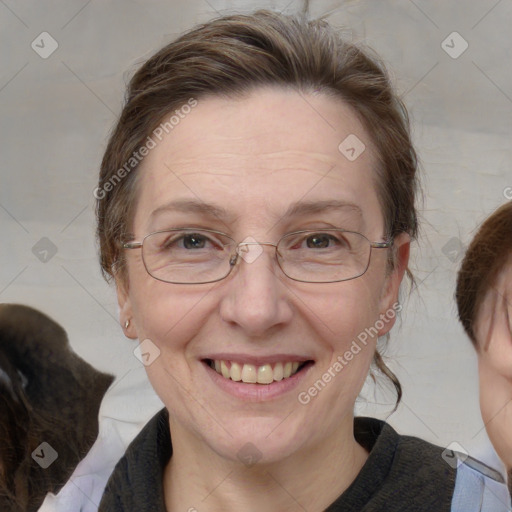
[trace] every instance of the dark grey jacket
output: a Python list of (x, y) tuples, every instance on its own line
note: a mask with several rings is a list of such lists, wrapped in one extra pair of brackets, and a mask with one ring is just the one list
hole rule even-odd
[[(417, 438), (398, 435), (394, 429), (380, 420), (369, 418), (356, 418), (354, 427), (355, 439), (370, 452), (368, 459), (353, 483), (327, 508), (326, 512), (475, 512), (485, 511), (500, 512), (507, 510), (508, 496), (503, 483), (493, 482), (501, 491), (492, 488), (485, 499), (484, 493), (489, 490), (488, 482), (494, 478), (499, 481), (500, 475), (488, 468), (491, 476), (482, 473), (481, 468), (475, 469), (464, 463), (452, 463), (445, 450)], [(112, 473), (101, 502), (99, 512), (166, 512), (162, 483), (163, 472), (172, 454), (172, 449), (167, 410), (164, 409), (155, 416), (132, 443)], [(469, 496), (474, 490), (478, 495)], [(466, 469), (463, 473), (460, 469), (461, 465)], [(478, 482), (484, 483), (478, 488)]]

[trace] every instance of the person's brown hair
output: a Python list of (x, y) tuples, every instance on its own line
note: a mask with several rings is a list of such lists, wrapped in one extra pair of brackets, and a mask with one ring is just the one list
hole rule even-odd
[(494, 286), (498, 275), (512, 256), (512, 202), (508, 202), (500, 207), (484, 221), (471, 243), (466, 253), (457, 277), (456, 296), (459, 318), (466, 333), (477, 349), (478, 347), (475, 331), (475, 326), (482, 302), (490, 289)]
[[(323, 20), (308, 20), (303, 17), (288, 16), (268, 11), (258, 11), (250, 15), (235, 15), (223, 17), (202, 25), (186, 33), (160, 50), (145, 62), (135, 74), (128, 85), (125, 104), (119, 119), (111, 134), (102, 162), (98, 186), (94, 193), (97, 199), (97, 232), (102, 270), (106, 279), (118, 275), (122, 282), (126, 282), (125, 265), (121, 243), (124, 237), (129, 237), (137, 195), (137, 161), (132, 158), (147, 142), (164, 117), (177, 109), (207, 96), (239, 98), (258, 87), (271, 86), (286, 88), (302, 93), (324, 93), (340, 99), (350, 106), (360, 119), (369, 135), (377, 153), (376, 185), (385, 221), (386, 236), (391, 239), (403, 231), (415, 238), (418, 230), (415, 202), (417, 187), (417, 157), (411, 141), (408, 114), (402, 102), (393, 91), (385, 68), (376, 56), (343, 39), (338, 31)], [(376, 365), (393, 381), (400, 400), (401, 390), (398, 381), (376, 353)]]

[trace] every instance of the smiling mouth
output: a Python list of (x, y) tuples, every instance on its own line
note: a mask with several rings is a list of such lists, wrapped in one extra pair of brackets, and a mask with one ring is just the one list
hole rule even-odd
[(242, 364), (230, 361), (205, 359), (205, 363), (226, 379), (238, 382), (264, 384), (271, 384), (292, 377), (308, 365), (313, 364), (311, 360), (299, 362), (295, 361), (281, 362), (270, 364), (265, 364), (260, 366), (252, 364)]

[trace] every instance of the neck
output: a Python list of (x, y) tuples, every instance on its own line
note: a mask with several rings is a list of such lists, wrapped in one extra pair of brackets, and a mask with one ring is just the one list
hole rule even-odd
[(366, 461), (368, 454), (353, 438), (353, 419), (351, 415), (332, 436), (322, 439), (322, 443), (305, 449), (277, 462), (247, 466), (239, 462), (221, 457), (176, 423), (170, 420), (173, 448), (173, 454), (164, 474), (164, 492), (167, 511), (211, 512), (220, 510), (229, 511), (259, 512), (263, 509), (272, 512), (322, 512), (344, 492), (353, 481)]

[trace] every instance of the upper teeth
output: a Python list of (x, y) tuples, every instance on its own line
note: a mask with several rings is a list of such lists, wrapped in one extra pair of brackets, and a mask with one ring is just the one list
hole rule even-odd
[(269, 384), (275, 381), (279, 381), (292, 375), (297, 372), (300, 363), (296, 362), (276, 363), (273, 368), (271, 364), (266, 364), (261, 366), (257, 366), (252, 364), (240, 364), (235, 362), (220, 360), (211, 361), (211, 365), (217, 372), (225, 377), (234, 381), (241, 381), (245, 383), (252, 383)]

